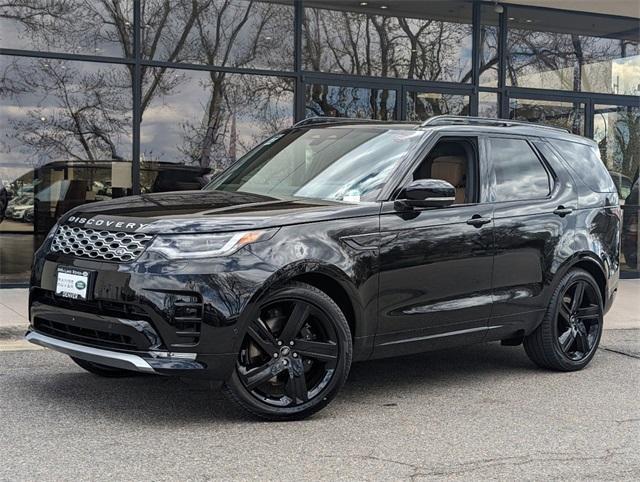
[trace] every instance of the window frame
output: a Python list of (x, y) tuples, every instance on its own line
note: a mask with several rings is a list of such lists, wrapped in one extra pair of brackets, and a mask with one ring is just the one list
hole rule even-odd
[(467, 131), (450, 130), (444, 129), (429, 136), (412, 157), (405, 162), (398, 170), (400, 174), (389, 179), (379, 198), (379, 201), (395, 201), (404, 187), (412, 181), (414, 172), (426, 158), (436, 145), (444, 138), (464, 140), (475, 144), (476, 158), (475, 203), (453, 204), (440, 209), (449, 209), (466, 206), (485, 204), (490, 202), (488, 194), (486, 179), (489, 174), (487, 164), (484, 160), (486, 151), (482, 141), (481, 133), (471, 134)]
[[(541, 138), (523, 135), (492, 133), (488, 133), (483, 136), (482, 140), (485, 150), (489, 173), (488, 179), (490, 202), (493, 204), (520, 203), (543, 202), (554, 198), (559, 188), (558, 178), (557, 175), (548, 162), (535, 146), (533, 141), (541, 141)], [(496, 194), (497, 182), (495, 163), (491, 157), (490, 139), (499, 138), (513, 140), (520, 140), (525, 142), (546, 173), (549, 184), (549, 191), (547, 195), (542, 197), (534, 197), (522, 199), (497, 200)]]
[[(456, 142), (469, 144), (474, 154), (474, 158), (472, 162), (471, 170), (466, 172), (467, 178), (467, 182), (471, 181), (471, 191), (473, 202), (455, 203), (448, 207), (475, 205), (479, 203), (480, 184), (479, 180), (480, 162), (480, 151), (477, 136), (449, 136), (445, 135), (438, 138), (438, 139), (421, 159), (419, 163), (415, 164), (413, 169), (410, 173), (410, 178), (415, 181), (415, 174), (427, 160), (435, 148), (442, 142)], [(468, 185), (465, 189), (469, 189)]]

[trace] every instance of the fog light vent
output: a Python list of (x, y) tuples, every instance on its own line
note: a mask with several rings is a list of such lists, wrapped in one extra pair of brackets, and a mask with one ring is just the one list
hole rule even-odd
[(180, 344), (193, 344), (198, 342), (201, 330), (203, 311), (203, 306), (199, 297), (185, 294), (172, 294), (169, 296), (172, 309), (171, 323), (175, 329), (175, 333), (179, 339)]

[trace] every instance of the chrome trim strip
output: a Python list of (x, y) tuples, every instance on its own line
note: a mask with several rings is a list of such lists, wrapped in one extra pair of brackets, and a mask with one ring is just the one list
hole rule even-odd
[(481, 327), (459, 330), (431, 335), (398, 340), (383, 343), (378, 346), (384, 346), (398, 344), (421, 341), (425, 340), (459, 335), (500, 328), (503, 326), (501, 325), (495, 325), (497, 326)]
[(32, 343), (69, 355), (97, 363), (113, 367), (148, 373), (155, 373), (155, 370), (141, 357), (136, 355), (106, 350), (72, 343), (54, 338), (37, 332), (31, 331), (26, 336), (26, 340)]
[(428, 197), (424, 199), (421, 201), (428, 202), (455, 202), (455, 197)]
[(26, 336), (26, 340), (32, 343), (72, 356), (96, 363), (112, 367), (146, 373), (157, 373), (155, 368), (172, 369), (199, 369), (203, 368), (200, 364), (194, 361), (196, 357), (196, 353), (178, 353), (159, 351), (148, 352), (148, 360), (135, 354), (113, 351), (77, 344), (51, 337), (31, 330)]

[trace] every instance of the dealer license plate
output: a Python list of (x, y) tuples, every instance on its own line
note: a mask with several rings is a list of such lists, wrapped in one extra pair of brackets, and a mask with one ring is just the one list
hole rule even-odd
[(89, 285), (90, 271), (64, 267), (58, 267), (57, 274), (56, 289), (55, 293), (60, 296), (75, 299), (86, 300)]

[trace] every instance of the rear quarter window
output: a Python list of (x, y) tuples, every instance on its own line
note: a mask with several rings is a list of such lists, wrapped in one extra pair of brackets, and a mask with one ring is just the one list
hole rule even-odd
[(541, 199), (549, 195), (551, 187), (551, 181), (547, 171), (526, 140), (511, 138), (488, 138), (489, 153), (493, 166), (495, 177), (495, 202)]
[(575, 175), (579, 178), (592, 190), (596, 192), (617, 192), (615, 185), (608, 172), (601, 158), (598, 150), (595, 146), (591, 146), (575, 142), (552, 139), (549, 141), (556, 149), (569, 166)]

